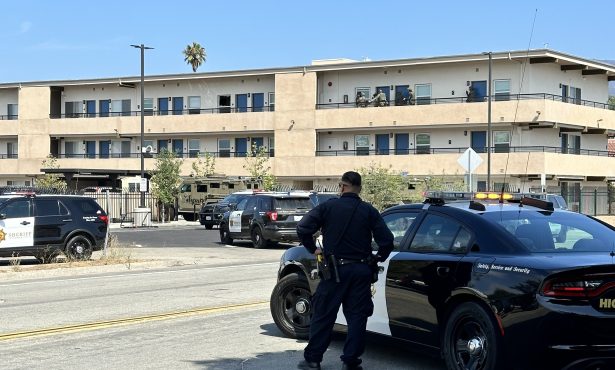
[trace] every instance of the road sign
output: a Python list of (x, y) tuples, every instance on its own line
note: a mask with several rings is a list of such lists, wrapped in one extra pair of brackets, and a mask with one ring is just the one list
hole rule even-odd
[(458, 159), (457, 162), (468, 172), (472, 173), (483, 161), (482, 159), (472, 148), (468, 148)]

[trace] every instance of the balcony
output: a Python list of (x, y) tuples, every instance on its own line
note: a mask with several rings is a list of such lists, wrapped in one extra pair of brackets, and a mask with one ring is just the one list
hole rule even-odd
[[(456, 153), (460, 155), (468, 149), (467, 147), (426, 148), (402, 149), (392, 149), (384, 150), (380, 149), (374, 150), (363, 149), (353, 150), (328, 150), (316, 151), (316, 156), (375, 156), (398, 155), (411, 155), (446, 154)], [(607, 151), (584, 149), (578, 149), (573, 151), (560, 148), (562, 147), (539, 146), (509, 146), (505, 147), (493, 147), (490, 153), (544, 153), (567, 154), (587, 156), (615, 157), (615, 152), (611, 151)], [(487, 147), (483, 151), (475, 150), (479, 153), (487, 153)]]
[[(210, 110), (199, 110), (199, 113), (188, 114), (190, 110), (185, 110), (180, 114), (173, 115), (171, 110), (168, 115), (151, 112), (145, 120), (145, 134), (162, 136), (173, 133), (233, 132), (258, 131), (274, 131), (274, 113), (264, 111), (251, 114), (245, 114), (240, 110), (229, 107), (229, 114), (210, 114), (214, 110), (218, 111), (226, 108), (214, 108)], [(53, 136), (71, 136), (77, 133), (81, 135), (106, 135), (113, 134), (115, 129), (124, 136), (133, 136), (140, 133), (140, 112), (111, 113), (107, 116), (98, 114), (70, 114), (52, 118), (49, 127), (49, 134)]]
[[(199, 108), (195, 108), (179, 110), (168, 110), (164, 111), (144, 110), (144, 116), (168, 116), (183, 115), (206, 114), (248, 113), (273, 112), (274, 110), (274, 106), (264, 106), (262, 107), (229, 107)], [(138, 111), (112, 112), (82, 113), (50, 114), (50, 119), (75, 118), (96, 118), (119, 117), (141, 116), (141, 110)], [(5, 116), (9, 118), (14, 116)]]
[[(63, 159), (121, 159), (140, 158), (141, 153), (137, 152), (133, 152), (129, 153), (109, 153), (105, 154), (95, 153), (74, 153), (66, 154), (66, 153), (54, 155), (54, 158)], [(207, 152), (215, 158), (244, 158), (248, 156), (248, 152), (227, 151), (223, 150), (216, 152)], [(190, 152), (175, 152), (177, 158), (204, 158), (204, 153)], [(144, 158), (157, 158), (159, 154), (155, 153), (143, 153)], [(264, 154), (267, 157), (274, 157), (274, 150), (272, 149)]]
[[(353, 129), (357, 127), (376, 127), (413, 126), (422, 127), (434, 125), (462, 125), (483, 124), (487, 122), (487, 104), (484, 100), (468, 102), (466, 97), (447, 97), (442, 98), (418, 99), (414, 105), (395, 105), (391, 101), (388, 105), (375, 107), (371, 104), (365, 107), (359, 106), (355, 103), (333, 103), (316, 105), (316, 130), (339, 129)], [(609, 130), (615, 130), (615, 106), (604, 103), (568, 98), (546, 93), (516, 94), (497, 95), (493, 97), (492, 112), (492, 123), (537, 122), (548, 122), (577, 125), (583, 127), (598, 127)]]
[(18, 115), (0, 115), (0, 120), (16, 120), (18, 119)]

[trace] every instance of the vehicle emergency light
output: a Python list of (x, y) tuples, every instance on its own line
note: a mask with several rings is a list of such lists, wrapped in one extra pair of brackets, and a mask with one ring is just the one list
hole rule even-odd
[(275, 211), (268, 211), (267, 213), (266, 211), (266, 216), (272, 221), (277, 221), (278, 215), (279, 214)]

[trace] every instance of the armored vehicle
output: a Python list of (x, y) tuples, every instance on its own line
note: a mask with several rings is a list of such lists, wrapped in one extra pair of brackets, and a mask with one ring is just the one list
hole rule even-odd
[(260, 189), (262, 185), (262, 181), (258, 179), (242, 177), (231, 177), (223, 175), (212, 175), (204, 177), (187, 177), (183, 178), (180, 188), (178, 203), (179, 208), (178, 212), (187, 221), (194, 221), (198, 219), (200, 210), (202, 205), (219, 201), (231, 193), (238, 191), (245, 190)]

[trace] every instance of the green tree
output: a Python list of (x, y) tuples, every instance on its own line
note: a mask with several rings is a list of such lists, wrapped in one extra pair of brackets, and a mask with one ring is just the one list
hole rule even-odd
[(271, 168), (269, 164), (269, 156), (265, 147), (263, 146), (257, 148), (255, 144), (252, 145), (252, 150), (247, 154), (243, 168), (249, 172), (251, 177), (262, 180), (264, 190), (274, 190), (277, 184), (277, 179), (271, 172)]
[(152, 188), (152, 193), (163, 204), (163, 211), (167, 206), (172, 205), (179, 194), (179, 186), (181, 182), (180, 169), (184, 159), (177, 158), (175, 153), (172, 151), (162, 150), (157, 157), (154, 170), (150, 171)]
[(190, 175), (196, 177), (202, 177), (215, 174), (215, 157), (208, 152), (207, 152), (202, 155), (199, 155), (196, 161), (192, 163), (192, 170)]
[(197, 42), (194, 42), (190, 45), (189, 43), (183, 51), (184, 59), (186, 63), (192, 66), (193, 72), (196, 72), (199, 67), (205, 62), (207, 57), (205, 49)]
[[(61, 178), (59, 174), (53, 173), (48, 173), (39, 178), (36, 181), (36, 186), (41, 188), (59, 190), (67, 190), (67, 184), (65, 180)], [(57, 163), (57, 159), (52, 156), (53, 155), (48, 155), (45, 160), (43, 160), (41, 164), (42, 168), (47, 169), (57, 169), (61, 166)]]
[(610, 96), (607, 101), (608, 107), (611, 110), (615, 110), (615, 96)]
[(384, 167), (371, 161), (366, 167), (362, 167), (356, 170), (362, 177), (362, 189), (361, 196), (363, 200), (372, 204), (377, 209), (381, 211), (387, 207), (401, 202), (403, 198), (403, 190), (407, 187), (405, 178), (400, 174), (392, 170), (392, 166)]

